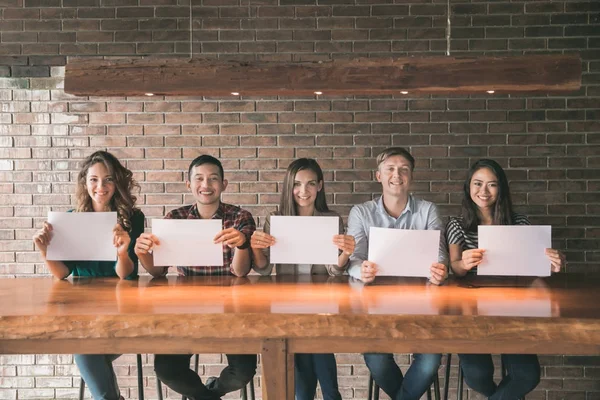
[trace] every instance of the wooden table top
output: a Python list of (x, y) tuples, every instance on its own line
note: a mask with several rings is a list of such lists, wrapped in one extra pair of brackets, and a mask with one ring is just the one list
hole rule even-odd
[[(450, 344), (454, 347), (488, 341), (479, 350), (492, 347), (489, 340), (504, 344), (508, 350), (514, 341), (527, 342), (532, 352), (549, 352), (543, 347), (560, 340), (562, 347), (552, 349), (554, 355), (561, 350), (583, 354), (600, 353), (600, 277), (565, 274), (544, 278), (504, 278), (478, 277), (450, 280), (443, 286), (430, 285), (422, 278), (378, 278), (373, 285), (364, 285), (347, 277), (217, 277), (168, 278), (154, 279), (144, 277), (134, 281), (122, 281), (110, 278), (72, 278), (63, 282), (48, 277), (0, 279), (0, 352), (6, 352), (11, 341), (119, 339), (188, 340), (257, 339), (274, 338), (297, 339), (297, 351), (313, 346), (312, 341), (318, 338), (323, 347), (329, 339), (334, 350), (344, 350), (336, 344), (349, 340), (427, 342), (432, 349)], [(421, 344), (414, 344), (411, 348), (421, 348)]]

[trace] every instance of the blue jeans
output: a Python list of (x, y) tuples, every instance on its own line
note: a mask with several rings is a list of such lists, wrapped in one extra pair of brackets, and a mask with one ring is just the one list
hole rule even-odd
[(469, 387), (493, 400), (513, 400), (521, 398), (534, 389), (538, 384), (540, 380), (540, 365), (537, 355), (505, 354), (501, 355), (506, 371), (506, 375), (497, 387), (493, 379), (494, 367), (491, 355), (487, 354), (459, 354), (460, 361), (465, 381)]
[(337, 378), (337, 366), (334, 354), (295, 354), (295, 394), (296, 400), (313, 400), (316, 394), (317, 380), (319, 382), (324, 400), (341, 400), (341, 396), (339, 392)]
[(205, 386), (202, 382), (198, 374), (190, 368), (190, 360), (193, 355), (161, 355), (157, 354), (155, 357), (155, 364), (154, 366), (157, 378), (177, 393), (181, 394), (193, 400), (216, 400), (228, 393), (242, 388), (253, 378), (256, 371), (257, 361), (257, 355), (235, 355), (227, 354), (228, 366), (223, 369), (219, 377), (210, 383), (209, 387)]
[(371, 353), (365, 353), (364, 357), (366, 364), (372, 375), (375, 382), (392, 400), (419, 400), (431, 385), (440, 365), (441, 359), (441, 354), (413, 354), (414, 359), (405, 376), (402, 373), (394, 359), (393, 354)]
[(113, 367), (111, 363), (121, 355), (94, 355), (86, 354), (84, 355), (74, 355), (74, 358), (83, 379), (92, 395), (95, 400), (118, 400), (120, 397), (120, 393)]

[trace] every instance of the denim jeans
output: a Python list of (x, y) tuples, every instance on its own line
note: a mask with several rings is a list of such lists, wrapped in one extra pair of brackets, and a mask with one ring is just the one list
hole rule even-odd
[(84, 355), (74, 355), (75, 361), (80, 371), (81, 375), (89, 390), (95, 400), (118, 400), (120, 397), (120, 393), (113, 367), (111, 363), (121, 355), (94, 355), (86, 354)]
[(341, 396), (339, 392), (337, 378), (337, 366), (334, 354), (295, 354), (295, 394), (296, 400), (314, 400), (316, 392), (317, 382), (319, 382), (324, 400), (341, 400)]
[(494, 367), (491, 355), (487, 354), (459, 354), (460, 361), (465, 381), (469, 387), (493, 400), (513, 400), (521, 398), (534, 389), (538, 384), (540, 380), (540, 368), (539, 361), (536, 355), (505, 354), (501, 355), (506, 371), (506, 375), (497, 387), (493, 379)]
[(174, 391), (187, 397), (191, 400), (216, 400), (228, 393), (242, 388), (253, 378), (256, 371), (257, 361), (257, 355), (233, 355), (227, 354), (228, 366), (223, 369), (219, 377), (210, 384), (210, 387), (205, 386), (196, 372), (190, 369), (190, 360), (193, 355), (156, 355), (154, 368), (158, 379), (160, 380)]
[(373, 353), (365, 353), (364, 357), (366, 364), (372, 375), (375, 382), (392, 400), (419, 400), (431, 385), (440, 365), (441, 359), (441, 354), (413, 354), (414, 359), (405, 376), (402, 373), (394, 359), (393, 354)]

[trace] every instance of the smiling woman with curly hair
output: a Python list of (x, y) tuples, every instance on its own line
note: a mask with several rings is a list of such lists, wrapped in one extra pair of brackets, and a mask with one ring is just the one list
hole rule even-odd
[[(132, 172), (123, 166), (116, 157), (105, 151), (97, 151), (86, 158), (78, 175), (76, 197), (77, 204), (74, 212), (102, 212), (113, 211), (117, 213), (118, 222), (113, 229), (113, 242), (116, 248), (117, 261), (59, 261), (46, 259), (47, 248), (52, 238), (52, 226), (48, 222), (34, 235), (33, 239), (47, 268), (56, 278), (63, 279), (69, 276), (89, 276), (118, 277), (122, 279), (132, 279), (138, 276), (138, 259), (134, 251), (135, 242), (144, 229), (144, 214), (135, 206), (136, 198), (131, 192), (135, 189), (139, 189), (139, 185), (134, 181)], [(121, 397), (112, 365), (112, 362), (121, 355), (75, 355), (75, 360), (86, 383), (94, 399), (119, 400)]]

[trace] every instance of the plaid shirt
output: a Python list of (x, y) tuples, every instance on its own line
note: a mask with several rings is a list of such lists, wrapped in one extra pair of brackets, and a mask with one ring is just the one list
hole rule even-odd
[[(244, 210), (239, 207), (221, 202), (216, 212), (211, 219), (222, 219), (223, 223), (223, 230), (232, 227), (242, 232), (248, 240), (256, 229), (256, 225), (252, 216), (248, 211)], [(223, 244), (223, 266), (177, 266), (178, 274), (182, 276), (207, 275), (233, 275), (232, 268), (232, 262), (234, 254), (234, 250)], [(165, 219), (201, 219), (196, 203), (192, 205), (184, 206), (170, 211), (165, 217)]]

